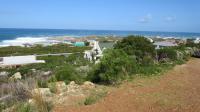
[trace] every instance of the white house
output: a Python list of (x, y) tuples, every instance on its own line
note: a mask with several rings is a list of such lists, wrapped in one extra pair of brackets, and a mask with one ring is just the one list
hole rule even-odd
[(37, 56), (31, 55), (27, 56), (18, 56), (4, 57), (0, 57), (0, 67), (9, 66), (13, 66), (24, 65), (28, 64), (41, 63), (45, 63), (45, 61), (43, 60), (37, 60), (36, 57)]

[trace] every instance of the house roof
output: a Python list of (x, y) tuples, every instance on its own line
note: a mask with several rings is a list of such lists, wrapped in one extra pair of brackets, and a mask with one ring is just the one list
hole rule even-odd
[(85, 43), (83, 42), (76, 42), (75, 41), (74, 46), (81, 47), (85, 46)]
[(101, 50), (103, 50), (103, 48), (113, 48), (114, 44), (114, 42), (99, 42), (99, 47), (100, 45)]
[(178, 46), (176, 43), (172, 42), (164, 41), (160, 41), (162, 42), (155, 42), (154, 45), (158, 46), (169, 47)]

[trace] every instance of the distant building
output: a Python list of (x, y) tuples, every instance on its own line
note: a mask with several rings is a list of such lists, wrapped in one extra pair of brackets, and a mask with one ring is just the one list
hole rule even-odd
[(172, 47), (177, 46), (179, 45), (174, 42), (164, 41), (160, 41), (162, 42), (155, 42), (154, 44), (156, 47), (156, 49), (160, 49), (166, 47)]
[(32, 55), (28, 56), (18, 56), (4, 57), (0, 57), (0, 67), (11, 66), (17, 66), (29, 64), (40, 63), (45, 63), (45, 61), (43, 60), (38, 60), (37, 61), (36, 56)]
[(77, 47), (84, 47), (85, 46), (85, 42), (75, 42), (73, 45)]
[(196, 38), (194, 41), (195, 44), (199, 44), (200, 42), (200, 38)]

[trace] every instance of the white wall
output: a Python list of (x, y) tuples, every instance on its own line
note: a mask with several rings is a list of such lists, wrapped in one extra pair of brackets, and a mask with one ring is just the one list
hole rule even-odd
[(7, 57), (3, 57), (3, 65), (18, 65), (25, 64), (36, 63), (41, 62), (36, 60), (36, 56), (31, 56), (33, 55), (29, 56), (17, 56)]

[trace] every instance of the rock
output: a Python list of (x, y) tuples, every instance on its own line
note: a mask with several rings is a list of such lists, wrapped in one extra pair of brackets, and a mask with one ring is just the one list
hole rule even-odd
[(4, 71), (2, 72), (0, 72), (0, 77), (2, 76), (5, 77), (3, 76), (8, 76), (10, 74), (8, 72)]
[(36, 72), (36, 76), (37, 74), (38, 78), (42, 78), (42, 80), (46, 80), (53, 74), (51, 73), (53, 72), (49, 71), (44, 72), (46, 71), (40, 71), (40, 70)]
[(48, 72), (44, 72), (43, 75), (43, 76), (47, 76), (51, 75), (52, 72), (50, 71), (46, 71)]
[(36, 72), (36, 69), (31, 69), (32, 72)]
[(59, 93), (64, 92), (66, 90), (66, 86), (65, 82), (64, 82), (60, 81), (62, 82), (57, 82), (56, 84), (57, 90)]
[(51, 83), (49, 84), (49, 88), (55, 89), (54, 90), (53, 94), (54, 92), (60, 94), (66, 91), (67, 87), (65, 83), (66, 82), (60, 81), (59, 82)]
[(20, 72), (15, 73), (12, 77), (12, 78), (17, 79), (21, 79), (22, 77)]
[(87, 81), (83, 83), (85, 84), (82, 85), (83, 88), (87, 88), (90, 89), (95, 88), (95, 84), (91, 82)]
[(29, 104), (34, 105), (34, 103), (35, 103), (33, 99), (29, 99), (28, 102)]
[(44, 96), (49, 96), (53, 93), (51, 93), (49, 88), (39, 88), (32, 90), (32, 95), (34, 95), (38, 94)]
[(80, 86), (78, 85), (73, 81), (72, 81), (65, 87), (67, 88), (67, 92), (70, 93), (75, 93), (79, 91), (80, 91)]
[(7, 80), (8, 78), (9, 73), (4, 71), (5, 72), (0, 72), (0, 82)]
[(72, 81), (68, 84), (71, 85), (76, 85), (75, 81)]

